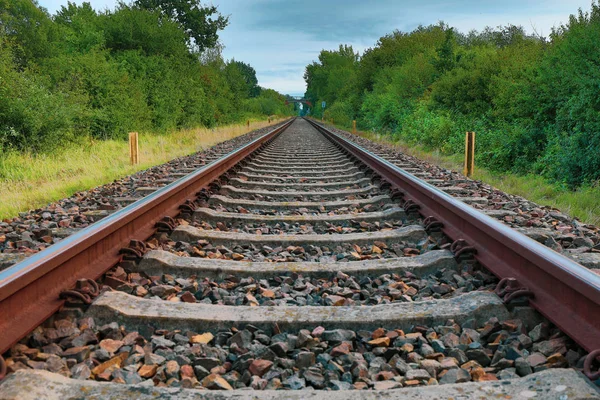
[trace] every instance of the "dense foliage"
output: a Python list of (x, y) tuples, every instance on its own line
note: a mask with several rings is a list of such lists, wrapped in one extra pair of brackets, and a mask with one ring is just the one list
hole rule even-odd
[(209, 126), (240, 121), (248, 117), (291, 113), (294, 107), (287, 106), (285, 97), (272, 90), (262, 90), (257, 84), (256, 73), (252, 67), (240, 61), (226, 61), (221, 58), (217, 32), (227, 24), (227, 18), (220, 15), (215, 7), (201, 5), (198, 0), (138, 0), (131, 4), (120, 3), (113, 11), (96, 12), (87, 2), (79, 6), (70, 2), (51, 16), (33, 0), (0, 0), (0, 153), (9, 149), (40, 151), (51, 150), (62, 143), (88, 137), (103, 138), (124, 138), (130, 130), (160, 132), (202, 125)]
[[(387, 133), (395, 138), (411, 143), (418, 143), (450, 154), (463, 152), (465, 131), (477, 131), (477, 162), (494, 170), (541, 174), (571, 187), (596, 183), (600, 177), (600, 6), (594, 1), (590, 11), (572, 15), (566, 24), (554, 29), (548, 39), (526, 34), (521, 27), (509, 26), (462, 34), (443, 24), (419, 28), (410, 33), (394, 32), (381, 38), (375, 46), (359, 56), (350, 46), (342, 46), (336, 51), (322, 51), (318, 61), (306, 66), (307, 98), (317, 105), (327, 101), (325, 116), (348, 127), (354, 118), (362, 128)], [(321, 107), (315, 107), (311, 112), (314, 116), (322, 117)]]

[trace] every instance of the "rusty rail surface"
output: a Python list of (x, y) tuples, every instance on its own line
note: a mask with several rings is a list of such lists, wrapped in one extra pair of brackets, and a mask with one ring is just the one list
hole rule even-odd
[(32, 256), (0, 273), (0, 355), (58, 310), (65, 302), (59, 298), (61, 292), (72, 288), (79, 279), (96, 279), (120, 261), (119, 250), (127, 246), (132, 239), (145, 240), (155, 232), (155, 224), (165, 216), (174, 217), (179, 213), (179, 206), (187, 200), (194, 200), (197, 192), (229, 169), (278, 135), (292, 123), (291, 120), (240, 148), (149, 195), (67, 238), (43, 251)]
[(530, 295), (529, 303), (585, 349), (589, 351), (600, 349), (600, 277), (588, 269), (458, 200), (408, 173), (380, 157), (318, 124), (306, 119), (317, 129), (332, 141), (367, 165), (400, 192), (405, 200), (431, 221), (439, 224), (445, 234), (455, 241), (455, 256), (464, 250), (473, 252), (477, 261), (503, 280), (500, 295), (506, 295), (505, 301), (518, 294)]

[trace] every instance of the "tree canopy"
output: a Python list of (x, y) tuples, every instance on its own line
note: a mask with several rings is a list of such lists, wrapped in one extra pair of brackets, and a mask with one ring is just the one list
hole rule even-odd
[(227, 18), (220, 16), (214, 7), (204, 7), (193, 1), (165, 1), (128, 4), (121, 3), (113, 10), (95, 11), (87, 1), (79, 5), (69, 2), (52, 16), (31, 0), (0, 0), (0, 158), (7, 150), (28, 151), (50, 151), (63, 143), (90, 138), (125, 138), (128, 131), (167, 132), (174, 129), (230, 123), (254, 116), (292, 113), (293, 109), (279, 93), (259, 90), (254, 69), (243, 62), (223, 59), (217, 33), (227, 22)]
[(135, 0), (134, 5), (142, 9), (158, 12), (162, 16), (179, 24), (179, 25), (188, 38), (188, 44), (193, 45), (200, 53), (206, 49), (214, 47), (218, 41), (218, 31), (224, 29), (228, 24), (228, 17), (221, 15), (218, 11), (217, 7), (212, 5), (208, 6), (202, 5), (199, 0)]
[[(595, 0), (587, 13), (581, 10), (570, 17), (567, 23), (553, 30), (549, 38), (527, 34), (522, 27), (510, 25), (463, 33), (442, 23), (425, 27), (421, 26), (411, 32), (395, 31), (380, 38), (375, 46), (357, 55), (347, 46), (321, 51), (318, 60), (306, 66), (304, 77), (307, 85), (306, 97), (316, 104), (326, 101), (325, 116), (347, 126), (355, 119), (362, 128), (384, 132), (397, 139), (438, 149), (448, 154), (463, 152), (465, 131), (477, 131), (478, 145), (477, 158), (479, 163), (494, 170), (541, 174), (571, 187), (596, 183), (600, 178), (600, 158), (597, 154), (600, 143), (600, 48), (597, 41), (600, 36), (600, 7)], [(315, 107), (310, 114), (320, 117), (323, 112), (320, 107)]]

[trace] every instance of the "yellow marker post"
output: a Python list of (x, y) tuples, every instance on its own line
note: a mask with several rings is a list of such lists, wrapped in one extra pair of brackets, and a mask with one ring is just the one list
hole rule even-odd
[(353, 120), (352, 123), (352, 127), (354, 135), (356, 132), (356, 120)]
[(129, 135), (129, 140), (130, 160), (130, 164), (133, 165), (137, 165), (139, 162), (139, 155), (138, 136), (138, 132), (130, 132)]
[(474, 160), (475, 138), (475, 132), (466, 132), (465, 141), (465, 158), (463, 174), (468, 177), (471, 177), (474, 171)]

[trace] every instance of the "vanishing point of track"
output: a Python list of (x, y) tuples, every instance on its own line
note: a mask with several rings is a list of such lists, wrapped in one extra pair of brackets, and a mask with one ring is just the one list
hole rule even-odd
[[(105, 357), (88, 360), (98, 341), (91, 340), (76, 348), (62, 336), (56, 355), (71, 354), (68, 376), (89, 367), (84, 378), (142, 385), (140, 376), (159, 386), (218, 389), (267, 389), (261, 396), (274, 399), (283, 394), (273, 389), (375, 389), (352, 393), (362, 398), (414, 396), (473, 396), (532, 393), (540, 398), (593, 398), (598, 395), (593, 386), (574, 369), (558, 368), (581, 364), (586, 375), (593, 380), (599, 377), (593, 370), (600, 343), (600, 276), (461, 202), (402, 169), (410, 166), (389, 162), (313, 121), (295, 119), (8, 269), (0, 272), (0, 355), (10, 350), (11, 361), (30, 365), (45, 361), (49, 341), (38, 340), (41, 352), (21, 345), (25, 336), (39, 334), (38, 327), (59, 311), (72, 319), (91, 318), (106, 341)], [(137, 392), (136, 386), (116, 385), (107, 393), (103, 384), (88, 380), (69, 380), (24, 368), (8, 376), (0, 387), (0, 399), (34, 395), (32, 383), (65, 396), (83, 390), (100, 398), (170, 396), (167, 392)], [(211, 398), (208, 391), (177, 393), (180, 398)], [(513, 374), (510, 386), (497, 384), (505, 368)], [(548, 326), (542, 316), (558, 327), (553, 333), (531, 334)], [(258, 395), (254, 391), (237, 392), (241, 399)], [(285, 393), (302, 399), (302, 390)], [(534, 381), (539, 392), (529, 390)], [(452, 385), (428, 386), (438, 382)]]

